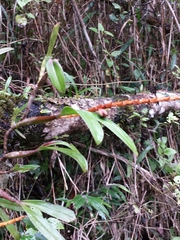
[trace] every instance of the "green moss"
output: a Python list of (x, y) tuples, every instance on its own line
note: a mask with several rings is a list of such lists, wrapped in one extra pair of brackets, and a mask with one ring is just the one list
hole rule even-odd
[(13, 109), (18, 106), (23, 97), (21, 96), (23, 95), (10, 94), (4, 91), (0, 91), (0, 145), (3, 140), (4, 134), (9, 128), (11, 124), (11, 120), (13, 112)]

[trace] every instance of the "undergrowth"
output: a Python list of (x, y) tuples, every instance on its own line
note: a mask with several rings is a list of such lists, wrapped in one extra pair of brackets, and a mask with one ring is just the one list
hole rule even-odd
[[(39, 214), (40, 222), (48, 218), (48, 224), (54, 225), (66, 240), (131, 239), (173, 239), (180, 240), (180, 233), (179, 226), (180, 222), (179, 205), (180, 200), (179, 179), (180, 172), (179, 153), (180, 144), (179, 123), (179, 111), (172, 110), (167, 114), (151, 119), (133, 112), (131, 116), (127, 116), (126, 122), (116, 122), (134, 142), (139, 155), (134, 154), (125, 142), (106, 129), (104, 139), (97, 148), (98, 134), (91, 135), (87, 132), (63, 136), (58, 141), (71, 152), (73, 145), (79, 152), (80, 161), (74, 162), (70, 156), (59, 151), (52, 145), (41, 146), (41, 151), (37, 150), (34, 155), (7, 160), (5, 171), (12, 170), (5, 192), (19, 201), (9, 210), (1, 198), (0, 204), (2, 208), (0, 214), (3, 222), (19, 217), (21, 212), (27, 211), (32, 216), (14, 224), (13, 230), (4, 227), (0, 229), (1, 239), (13, 239), (12, 232), (16, 234), (17, 239), (46, 239), (34, 224), (33, 214), (30, 207), (32, 203), (23, 201), (35, 199), (48, 203), (45, 207), (56, 206), (64, 206), (68, 213), (72, 213), (71, 221), (63, 225), (56, 217), (54, 208), (53, 219), (49, 220), (48, 213), (39, 208), (34, 211)], [(157, 90), (172, 91), (179, 91), (179, 2), (167, 0), (163, 1), (86, 1), (82, 0), (62, 1), (26, 1), (19, 0), (15, 1), (4, 1), (0, 6), (0, 46), (0, 79), (1, 89), (5, 95), (22, 96), (27, 105), (29, 98), (37, 86), (37, 92), (33, 95), (47, 98), (64, 97), (118, 97), (121, 93), (132, 94), (145, 91), (150, 91), (155, 95)], [(48, 71), (47, 62), (53, 67), (59, 71), (63, 70), (63, 84), (56, 85), (58, 78), (53, 82), (51, 74), (47, 77), (46, 70)], [(54, 26), (58, 26), (57, 37), (51, 47), (51, 53), (47, 51), (51, 34)], [(26, 105), (14, 109), (14, 122), (20, 121)], [(19, 146), (19, 141), (13, 146), (9, 146), (12, 151), (23, 150), (24, 146)], [(88, 170), (83, 173), (82, 163), (87, 163)], [(32, 129), (32, 136), (37, 134)], [(23, 132), (16, 133), (23, 137)], [(0, 142), (4, 142), (3, 137)], [(9, 124), (6, 129), (10, 128)]]

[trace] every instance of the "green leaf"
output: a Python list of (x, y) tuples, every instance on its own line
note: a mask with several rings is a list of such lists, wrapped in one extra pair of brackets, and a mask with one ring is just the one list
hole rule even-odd
[(73, 203), (74, 204), (76, 209), (79, 209), (80, 208), (85, 204), (86, 200), (84, 197), (85, 196), (80, 195), (76, 195), (72, 200), (68, 201), (67, 206), (68, 206)]
[(5, 85), (4, 90), (7, 92), (10, 84), (12, 80), (12, 76), (8, 77), (8, 79), (6, 81)]
[(117, 17), (116, 16), (114, 13), (112, 13), (110, 14), (109, 15), (110, 20), (114, 22), (115, 23), (120, 19)]
[(108, 184), (108, 186), (116, 186), (125, 191), (129, 193), (131, 193), (127, 188), (120, 184)]
[(90, 27), (88, 28), (96, 33), (98, 33), (98, 32), (97, 28)]
[[(54, 146), (52, 147), (46, 147), (46, 149), (42, 149), (45, 150), (54, 150), (59, 151), (67, 155), (77, 161), (81, 168), (83, 172), (87, 172), (88, 168), (88, 165), (86, 160), (82, 154), (74, 147), (74, 149), (63, 148), (59, 148), (59, 147)], [(42, 150), (41, 147), (40, 146), (40, 150)]]
[(115, 36), (110, 32), (108, 31), (104, 31), (105, 34), (110, 36), (113, 37)]
[(154, 148), (152, 144), (151, 144), (147, 146), (140, 154), (137, 159), (137, 164), (141, 162), (146, 156), (149, 151)]
[[(19, 240), (20, 236), (20, 234), (17, 230), (13, 224), (8, 225), (6, 227), (7, 229), (11, 234), (14, 240)], [(5, 222), (10, 220), (7, 214), (0, 208), (0, 218)]]
[(27, 18), (23, 15), (25, 14), (19, 14), (21, 15), (17, 15), (16, 14), (15, 19), (17, 23), (18, 24), (22, 26), (26, 26), (27, 24)]
[(170, 239), (173, 240), (180, 240), (180, 237), (176, 236), (174, 236)]
[(57, 23), (53, 28), (50, 38), (49, 43), (48, 50), (46, 56), (49, 57), (52, 55), (52, 52), (56, 41), (60, 25), (60, 23)]
[(164, 150), (164, 154), (168, 156), (170, 155), (174, 155), (178, 152), (177, 151), (171, 148), (165, 148)]
[(35, 208), (49, 215), (66, 222), (70, 222), (75, 220), (76, 219), (75, 215), (73, 211), (65, 207), (59, 205), (55, 205), (41, 200), (25, 200), (21, 201), (22, 208), (24, 205)]
[(108, 206), (109, 207), (111, 206), (106, 203), (101, 199), (97, 197), (90, 196), (86, 196), (86, 198), (90, 206), (91, 205), (95, 210), (96, 208), (96, 212), (97, 210), (99, 214), (104, 218), (104, 215), (103, 217), (102, 213), (108, 216), (109, 218), (109, 213), (105, 206), (104, 205)]
[(97, 114), (90, 112), (82, 110), (76, 110), (76, 111), (81, 117), (84, 121), (88, 127), (93, 137), (96, 144), (99, 145), (103, 140), (104, 136), (104, 132), (101, 125), (99, 123), (97, 118)]
[(83, 110), (74, 110), (73, 108), (66, 106), (68, 107), (64, 107), (60, 114), (60, 116), (72, 114), (79, 114), (88, 127), (93, 137), (96, 144), (99, 145), (102, 141), (104, 137), (104, 132), (101, 126), (98, 121), (97, 114)]
[[(76, 160), (82, 169), (83, 172), (87, 172), (88, 168), (87, 160), (84, 157), (78, 150), (75, 146), (64, 141), (53, 141), (48, 144), (49, 143), (47, 143), (41, 146), (38, 150), (54, 150), (59, 151), (67, 155)], [(53, 145), (63, 145), (67, 147), (69, 148), (60, 148), (56, 146), (51, 146)]]
[(26, 15), (28, 18), (35, 19), (35, 15), (31, 13), (26, 13)]
[(110, 120), (109, 119), (105, 119), (99, 118), (98, 121), (102, 123), (105, 126), (118, 137), (137, 155), (138, 155), (138, 152), (136, 147), (131, 137), (129, 137), (129, 135), (122, 129), (116, 124)]
[(121, 89), (127, 92), (135, 94), (135, 88), (133, 87), (120, 86), (120, 90)]
[(76, 110), (75, 110), (72, 108), (68, 106), (65, 106), (62, 110), (60, 114), (60, 116), (70, 115), (73, 114), (77, 114)]
[(111, 120), (107, 119), (100, 118), (98, 114), (82, 110), (72, 110), (72, 108), (68, 107), (66, 107), (62, 110), (61, 115), (64, 114), (66, 115), (66, 113), (70, 114), (74, 114), (77, 113), (80, 115), (87, 125), (97, 145), (101, 143), (103, 139), (104, 136), (104, 132), (100, 124), (98, 124), (98, 122), (102, 123), (105, 126), (110, 130), (124, 142), (134, 153), (138, 155), (137, 149), (133, 141), (126, 132), (113, 122)]
[(115, 3), (112, 2), (112, 4), (115, 9), (119, 9), (120, 11), (121, 7), (119, 4)]
[(171, 71), (174, 70), (175, 67), (177, 63), (177, 55), (178, 54), (174, 53), (171, 58), (170, 69)]
[(59, 240), (65, 240), (61, 234), (55, 229), (52, 226), (48, 221), (48, 220), (44, 218), (38, 214), (29, 207), (24, 204), (22, 204), (22, 207), (35, 227), (48, 239)]
[(17, 2), (22, 9), (27, 3), (28, 3), (32, 1), (33, 0), (17, 0)]
[(53, 227), (53, 228), (61, 230), (62, 229), (64, 229), (64, 227), (62, 223), (61, 224), (61, 220), (60, 222), (57, 218), (48, 218), (48, 222), (50, 222)]
[(51, 60), (53, 59), (49, 59), (46, 64), (46, 68), (50, 79), (54, 87), (61, 93), (65, 93), (66, 89), (65, 78), (64, 73), (62, 67), (59, 63), (57, 59)]
[(13, 50), (14, 50), (14, 48), (8, 47), (3, 47), (5, 48), (1, 48), (0, 51), (0, 55), (10, 51)]
[(22, 211), (22, 207), (15, 203), (7, 200), (3, 198), (0, 198), (0, 206), (3, 208), (5, 208), (16, 211)]
[(134, 38), (132, 38), (128, 41), (127, 42), (127, 43), (123, 45), (121, 49), (117, 51), (113, 51), (111, 54), (111, 56), (115, 57), (116, 58), (120, 56), (131, 44), (134, 40)]
[(104, 28), (102, 24), (100, 23), (98, 23), (98, 31), (104, 32)]
[(113, 66), (114, 62), (113, 60), (107, 59), (106, 58), (106, 62), (109, 68), (111, 68)]
[(35, 165), (31, 164), (33, 165), (24, 165), (16, 164), (11, 170), (11, 172), (17, 172), (24, 173), (30, 171), (32, 171), (38, 168), (39, 167), (41, 166), (37, 165), (33, 164)]

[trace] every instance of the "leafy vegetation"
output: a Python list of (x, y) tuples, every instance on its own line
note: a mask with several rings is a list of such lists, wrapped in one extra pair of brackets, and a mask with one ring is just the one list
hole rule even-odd
[[(180, 199), (179, 186), (180, 178), (179, 151), (180, 147), (179, 134), (179, 112), (172, 109), (169, 113), (150, 119), (147, 115), (147, 110), (143, 109), (145, 115), (123, 109), (125, 117), (115, 123), (106, 118), (106, 113), (95, 113), (79, 110), (66, 106), (55, 115), (33, 116), (28, 117), (30, 106), (38, 99), (69, 97), (118, 97), (123, 93), (133, 94), (144, 91), (150, 91), (155, 94), (157, 90), (179, 91), (179, 17), (180, 5), (179, 1), (104, 1), (86, 1), (16, 0), (3, 2), (0, 6), (0, 58), (1, 72), (0, 111), (7, 114), (2, 114), (0, 123), (1, 131), (1, 176), (9, 180), (5, 184), (6, 191), (0, 189), (0, 217), (3, 222), (0, 233), (1, 239), (102, 239), (180, 239), (179, 224), (180, 219), (179, 206)], [(37, 134), (33, 127), (40, 123), (46, 123), (63, 116), (78, 114), (91, 131), (74, 133), (42, 144), (34, 148), (31, 143)], [(19, 139), (26, 139), (24, 128), (29, 128), (33, 139), (25, 147)], [(15, 133), (18, 137), (13, 144), (10, 140)], [(17, 219), (13, 224), (8, 220)], [(17, 104), (20, 98), (23, 104)], [(16, 219), (23, 214), (24, 218)]]

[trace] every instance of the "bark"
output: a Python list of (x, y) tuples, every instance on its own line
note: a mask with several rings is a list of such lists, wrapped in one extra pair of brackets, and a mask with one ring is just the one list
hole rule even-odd
[[(156, 118), (162, 115), (162, 114), (166, 114), (170, 111), (175, 111), (180, 110), (180, 101), (172, 101), (152, 103), (148, 104), (132, 105), (131, 107), (127, 106), (121, 107), (114, 107), (107, 109), (107, 118), (111, 119), (112, 121), (117, 122), (120, 117), (122, 122), (133, 114), (133, 112), (137, 112), (138, 114), (142, 115), (151, 119)], [(156, 95), (149, 93), (143, 93), (135, 95), (122, 95), (118, 98), (105, 98), (89, 99), (85, 98), (81, 99), (64, 99), (60, 100), (60, 104), (62, 107), (64, 103), (65, 104), (74, 108), (75, 109), (83, 109), (87, 110), (91, 108), (96, 106), (118, 101), (124, 100), (147, 99), (166, 97), (173, 97), (175, 96), (180, 97), (180, 94), (175, 93), (157, 92)], [(82, 132), (87, 128), (84, 122), (78, 117), (73, 117), (71, 118), (57, 119), (53, 121), (46, 124), (42, 132), (45, 134), (45, 140), (50, 140), (57, 136), (58, 136), (76, 131)], [(53, 114), (59, 112), (57, 104), (48, 103), (46, 106), (49, 109), (53, 110)]]

